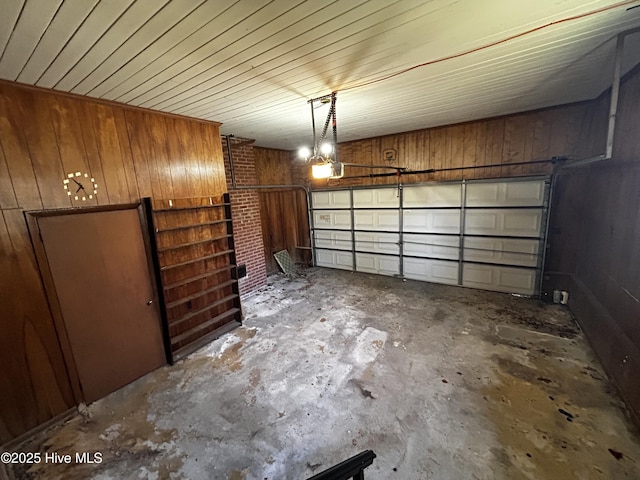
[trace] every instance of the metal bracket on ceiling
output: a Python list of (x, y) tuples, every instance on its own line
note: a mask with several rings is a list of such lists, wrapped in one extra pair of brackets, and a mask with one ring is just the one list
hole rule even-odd
[(330, 94), (328, 94), (323, 96), (314, 98), (307, 101), (307, 103), (311, 103), (312, 104), (316, 102), (319, 102), (323, 104), (329, 103), (331, 100), (333, 94), (334, 96), (334, 93)]

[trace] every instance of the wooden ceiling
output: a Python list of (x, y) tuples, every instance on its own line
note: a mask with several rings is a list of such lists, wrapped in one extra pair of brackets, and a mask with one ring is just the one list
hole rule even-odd
[[(616, 34), (640, 27), (640, 1), (579, 0), (428, 0), (305, 0), (101, 0), (3, 0), (0, 21), (0, 78), (224, 123), (221, 132), (257, 139), (256, 145), (292, 149), (311, 141), (311, 117), (307, 100), (338, 90), (337, 113), (339, 141), (345, 141), (482, 118), (594, 98), (611, 85)], [(640, 33), (626, 36), (624, 72), (640, 62)], [(317, 121), (322, 124), (327, 112), (327, 106), (317, 109)]]

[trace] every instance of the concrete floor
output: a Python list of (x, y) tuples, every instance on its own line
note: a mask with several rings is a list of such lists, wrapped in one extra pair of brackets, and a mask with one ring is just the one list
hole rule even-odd
[(102, 464), (41, 464), (15, 469), (14, 478), (77, 479), (304, 479), (363, 450), (372, 448), (378, 456), (365, 473), (365, 479), (640, 479), (640, 437), (565, 307), (507, 295), (326, 269), (310, 269), (300, 278), (271, 277), (270, 285), (244, 301), (245, 325), (171, 367), (164, 367), (84, 409), (83, 413), (21, 445), (22, 452), (58, 453), (101, 452)]

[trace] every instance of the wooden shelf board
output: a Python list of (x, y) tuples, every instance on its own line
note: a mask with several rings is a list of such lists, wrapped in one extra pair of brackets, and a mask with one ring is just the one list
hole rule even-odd
[(159, 209), (154, 209), (152, 213), (163, 213), (181, 211), (194, 210), (208, 208), (217, 208), (226, 206), (230, 206), (230, 203), (217, 203), (219, 204), (205, 205), (182, 207), (169, 208)]
[(194, 352), (216, 339), (242, 325), (240, 321), (231, 321), (229, 322), (198, 339), (172, 352), (174, 362)]
[(200, 314), (217, 307), (229, 301), (230, 301), (240, 297), (236, 294), (231, 294), (207, 306), (196, 311), (190, 312), (186, 314), (178, 319), (169, 322), (169, 326), (170, 328), (180, 324)]
[(190, 242), (159, 248), (157, 251), (160, 253), (178, 249), (216, 241), (233, 237), (229, 233), (224, 235), (210, 238), (196, 241)]
[(156, 229), (156, 233), (162, 233), (175, 231), (194, 228), (203, 227), (231, 222), (231, 219), (220, 219), (222, 220), (192, 224), (183, 225), (172, 227), (160, 229)]
[(194, 259), (174, 264), (170, 265), (161, 266), (160, 270), (163, 271), (195, 263), (202, 261), (208, 260), (214, 258), (228, 254), (233, 253), (234, 250), (231, 249), (204, 256)]
[(191, 329), (176, 336), (171, 338), (172, 347), (182, 341), (196, 333), (207, 328), (225, 318), (231, 317), (240, 312), (240, 309), (235, 307)]
[(182, 280), (174, 282), (170, 284), (163, 286), (163, 290), (166, 291), (200, 280), (204, 279), (208, 277), (216, 275), (225, 271), (232, 270), (238, 266), (234, 264), (230, 264), (223, 267), (210, 271), (191, 277), (186, 278)]
[(232, 279), (222, 283), (201, 291), (166, 304), (166, 308), (169, 309), (200, 297), (237, 283), (237, 280)]

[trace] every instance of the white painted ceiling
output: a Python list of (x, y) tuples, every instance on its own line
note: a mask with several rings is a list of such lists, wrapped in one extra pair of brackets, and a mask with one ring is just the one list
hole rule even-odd
[[(500, 115), (593, 98), (611, 85), (616, 34), (640, 26), (640, 1), (581, 0), (337, 0), (216, 0), (0, 0), (0, 78), (184, 115), (223, 122), (222, 132), (255, 139), (258, 146), (291, 149), (311, 142), (311, 114), (306, 100), (337, 91), (338, 141), (345, 141)], [(640, 62), (640, 33), (626, 37), (623, 71)], [(328, 106), (317, 109), (317, 121), (322, 127)]]

